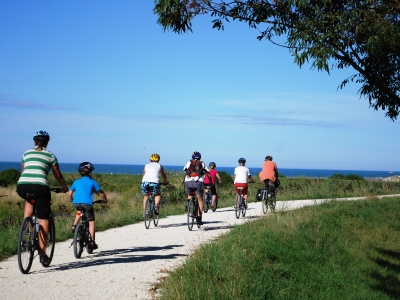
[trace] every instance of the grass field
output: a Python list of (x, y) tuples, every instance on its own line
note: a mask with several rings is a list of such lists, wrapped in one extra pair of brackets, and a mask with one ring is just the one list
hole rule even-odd
[[(314, 179), (308, 178), (281, 178), (281, 187), (278, 192), (278, 201), (301, 199), (330, 199), (357, 196), (368, 196), (370, 200), (347, 203), (331, 201), (322, 205), (295, 211), (281, 212), (233, 229), (231, 233), (199, 249), (184, 266), (175, 272), (159, 285), (164, 299), (371, 299), (399, 299), (400, 238), (400, 198), (378, 200), (375, 195), (400, 194), (400, 183), (379, 181)], [(93, 177), (99, 182), (109, 199), (109, 203), (95, 206), (97, 231), (142, 221), (142, 196), (140, 192), (141, 175), (101, 175), (97, 174)], [(0, 189), (0, 218), (1, 222), (0, 237), (0, 260), (17, 253), (17, 236), (23, 213), (23, 202), (15, 192), (15, 185)], [(168, 174), (170, 185), (162, 187), (163, 203), (160, 217), (184, 213), (185, 192), (182, 183), (183, 174)], [(70, 230), (75, 214), (75, 210), (65, 194), (52, 194), (52, 208), (55, 216), (57, 242), (72, 238)], [(222, 173), (223, 184), (218, 186), (220, 207), (231, 206), (235, 197), (231, 176)], [(256, 183), (249, 187), (249, 201), (254, 200), (257, 189), (263, 187), (256, 176)], [(74, 174), (65, 174), (68, 185), (78, 177)], [(50, 178), (53, 186), (57, 186), (54, 178)]]

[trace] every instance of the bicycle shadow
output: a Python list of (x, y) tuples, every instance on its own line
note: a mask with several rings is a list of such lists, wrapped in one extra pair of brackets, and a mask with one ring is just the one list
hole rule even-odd
[(174, 259), (178, 257), (186, 257), (186, 254), (177, 254), (175, 253), (171, 254), (140, 254), (137, 252), (152, 252), (159, 251), (162, 253), (166, 250), (169, 250), (180, 247), (184, 247), (184, 245), (169, 245), (165, 246), (136, 247), (119, 249), (99, 251), (92, 254), (88, 254), (84, 251), (81, 258), (73, 262), (56, 265), (51, 265), (49, 269), (41, 270), (31, 273), (45, 273), (59, 271), (64, 271), (72, 269), (79, 269), (83, 268), (109, 264), (119, 264), (134, 263), (158, 260), (167, 260)]

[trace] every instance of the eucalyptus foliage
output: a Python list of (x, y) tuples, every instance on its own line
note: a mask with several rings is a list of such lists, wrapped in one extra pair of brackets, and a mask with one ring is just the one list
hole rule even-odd
[(259, 31), (258, 40), (266, 39), (275, 44), (274, 37), (284, 35), (287, 39), (285, 45), (280, 45), (288, 48), (294, 57), (294, 61), (301, 67), (307, 62), (311, 63), (312, 68), (328, 72), (332, 69), (354, 68), (355, 72), (351, 77), (345, 78), (339, 86), (340, 89), (350, 82), (361, 84), (359, 91), (360, 97), (365, 97), (373, 109), (385, 111), (385, 116), (394, 121), (399, 116), (400, 91), (400, 0), (316, 0), (312, 1), (302, 0), (276, 0), (264, 1), (256, 0), (238, 1), (180, 0), (155, 0), (154, 12), (158, 15), (158, 23), (166, 30), (171, 30), (179, 34), (192, 31), (192, 21), (196, 16), (210, 14), (212, 18), (213, 28), (224, 30), (225, 23), (235, 20), (246, 23), (250, 27)]

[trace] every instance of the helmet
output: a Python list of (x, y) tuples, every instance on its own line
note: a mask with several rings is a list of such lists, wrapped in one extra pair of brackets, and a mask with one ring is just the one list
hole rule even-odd
[(210, 162), (209, 165), (209, 167), (213, 167), (216, 168), (216, 166), (215, 162)]
[(150, 161), (153, 162), (159, 162), (160, 158), (160, 155), (156, 153), (153, 153), (150, 157)]
[(93, 165), (89, 162), (83, 162), (79, 165), (78, 170), (78, 172), (82, 175), (88, 175), (95, 169)]
[(246, 163), (246, 159), (244, 158), (239, 158), (238, 162), (241, 163)]
[(50, 138), (49, 134), (45, 131), (39, 130), (41, 131), (38, 131), (34, 134), (33, 139), (35, 141), (40, 141), (47, 142), (51, 139)]
[(265, 160), (271, 160), (272, 162), (273, 158), (273, 157), (269, 155), (268, 154), (265, 158)]
[(192, 154), (192, 158), (195, 159), (201, 159), (201, 155), (200, 152), (196, 151), (195, 150)]

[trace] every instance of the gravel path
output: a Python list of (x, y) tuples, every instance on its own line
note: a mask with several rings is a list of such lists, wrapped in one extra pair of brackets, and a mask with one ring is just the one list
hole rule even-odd
[[(199, 230), (195, 224), (192, 231), (188, 231), (185, 214), (160, 219), (158, 227), (151, 225), (149, 229), (145, 229), (144, 222), (96, 233), (96, 240), (100, 248), (90, 255), (85, 251), (80, 259), (75, 259), (71, 245), (72, 240), (56, 244), (55, 253), (51, 266), (43, 269), (36, 256), (29, 274), (23, 275), (19, 270), (16, 255), (0, 263), (0, 286), (2, 299), (80, 299), (152, 299), (152, 285), (166, 275), (165, 271), (175, 268), (184, 262), (196, 247), (221, 235), (228, 232), (232, 227), (254, 220), (264, 215), (261, 209), (261, 202), (250, 203), (245, 218), (236, 219), (233, 208), (227, 208), (219, 209), (215, 212), (210, 211), (202, 216), (204, 224)], [(277, 210), (287, 210), (320, 203), (327, 200), (303, 200), (301, 201), (284, 201), (277, 203)], [(358, 200), (362, 198), (350, 198), (342, 200)]]

